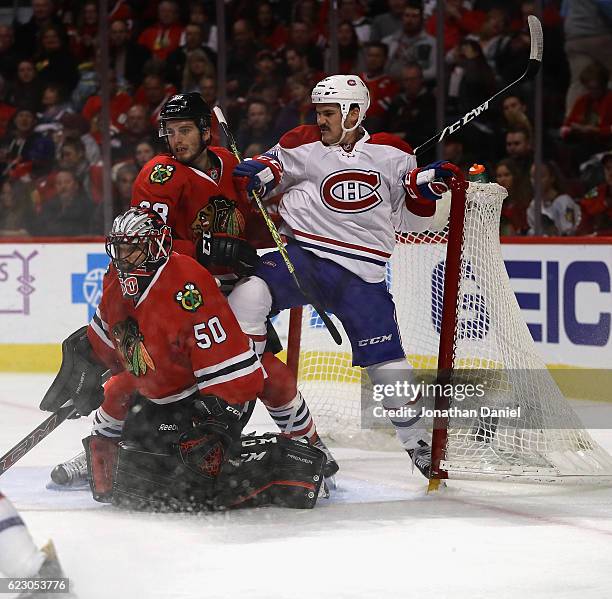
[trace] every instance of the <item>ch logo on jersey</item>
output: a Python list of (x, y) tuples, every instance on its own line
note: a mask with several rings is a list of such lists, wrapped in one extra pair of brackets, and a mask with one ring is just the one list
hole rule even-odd
[(155, 371), (155, 365), (144, 344), (144, 337), (139, 328), (138, 322), (130, 316), (127, 319), (116, 324), (112, 329), (112, 334), (115, 345), (121, 357), (127, 371), (131, 372), (135, 376), (142, 376), (146, 374), (148, 369)]
[(322, 200), (326, 207), (337, 212), (357, 213), (370, 210), (382, 202), (382, 198), (377, 191), (381, 183), (381, 174), (375, 171), (353, 170), (345, 170), (333, 173), (323, 180), (320, 190)]
[(175, 166), (171, 165), (161, 164), (156, 164), (150, 174), (149, 178), (151, 183), (163, 185), (172, 178), (175, 170)]
[(203, 303), (202, 294), (193, 283), (185, 283), (183, 290), (178, 291), (175, 295), (175, 299), (183, 309), (189, 312), (195, 312)]
[(236, 208), (236, 203), (222, 195), (210, 197), (208, 204), (199, 210), (195, 218), (191, 224), (192, 237), (195, 242), (199, 241), (202, 237), (203, 233), (210, 231), (214, 233), (219, 232), (237, 236), (244, 230), (245, 222), (243, 215)]

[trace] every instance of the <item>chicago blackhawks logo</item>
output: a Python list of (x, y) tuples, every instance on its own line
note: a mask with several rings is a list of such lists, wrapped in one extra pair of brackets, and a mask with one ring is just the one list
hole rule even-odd
[(139, 329), (138, 322), (130, 316), (124, 321), (120, 322), (115, 325), (112, 330), (113, 339), (126, 369), (135, 376), (144, 376), (148, 369), (156, 370), (154, 363), (144, 344), (144, 337)]
[(243, 215), (236, 208), (236, 203), (222, 195), (210, 197), (208, 204), (201, 209), (194, 220), (191, 224), (192, 233), (192, 237), (194, 241), (201, 239), (203, 232), (222, 232), (230, 235), (239, 236), (244, 229), (245, 224)]
[(175, 166), (171, 165), (161, 164), (156, 164), (150, 174), (149, 178), (151, 183), (163, 185), (172, 178), (175, 170)]
[(175, 299), (183, 309), (189, 312), (195, 312), (203, 303), (202, 294), (195, 286), (193, 283), (185, 283), (183, 290), (178, 291), (175, 295)]
[(333, 173), (324, 179), (321, 185), (320, 192), (322, 200), (326, 207), (336, 212), (358, 213), (370, 210), (380, 203), (382, 199), (377, 190), (381, 182), (380, 174), (376, 171), (346, 170)]

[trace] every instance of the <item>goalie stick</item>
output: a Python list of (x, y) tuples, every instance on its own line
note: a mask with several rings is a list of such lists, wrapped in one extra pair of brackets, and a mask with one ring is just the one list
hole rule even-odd
[(75, 414), (76, 410), (72, 404), (63, 406), (53, 413), (25, 437), (0, 458), (0, 476), (5, 472), (63, 422), (67, 419)]
[[(298, 279), (295, 269), (284, 246), (279, 233), (274, 223), (271, 219), (260, 197), (255, 191), (251, 193), (263, 217), (275, 243), (286, 265), (289, 272), (292, 276), (296, 285), (300, 291), (322, 319), (335, 342), (339, 345), (343, 343), (339, 332), (325, 311), (315, 299), (309, 291), (305, 289)], [(242, 161), (235, 139), (230, 130), (228, 124), (220, 107), (215, 105), (213, 111), (221, 127), (227, 138), (231, 151), (238, 161)]]
[(543, 33), (541, 23), (537, 17), (530, 15), (528, 21), (531, 43), (530, 57), (526, 68), (521, 76), (496, 93), (480, 105), (469, 111), (454, 123), (445, 127), (442, 131), (437, 133), (414, 150), (415, 155), (421, 154), (443, 140), (447, 136), (455, 133), (461, 128), (484, 112), (489, 109), (491, 102), (524, 79), (530, 79), (536, 75), (541, 65), (543, 50)]

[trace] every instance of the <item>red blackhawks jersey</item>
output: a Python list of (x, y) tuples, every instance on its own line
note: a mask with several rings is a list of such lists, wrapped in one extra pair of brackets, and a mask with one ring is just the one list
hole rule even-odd
[(96, 353), (114, 373), (128, 371), (133, 378), (133, 388), (155, 403), (164, 404), (178, 401), (199, 391), (203, 394), (217, 395), (229, 403), (240, 404), (256, 398), (263, 388), (265, 373), (247, 337), (243, 333), (226, 300), (220, 292), (212, 275), (190, 258), (173, 252), (168, 260), (155, 274), (151, 282), (136, 304), (123, 297), (117, 272), (112, 263), (104, 278), (102, 299), (88, 328), (88, 337)]
[(281, 171), (281, 181), (273, 193), (284, 193), (278, 211), (284, 222), (281, 230), (318, 256), (334, 261), (368, 282), (384, 281), (386, 264), (395, 247), (395, 231), (422, 231), (428, 228), (435, 210), (435, 202), (411, 199), (406, 193), (403, 183), (406, 173), (416, 167), (416, 160), (409, 145), (396, 136), (384, 132), (370, 136), (366, 131), (351, 149), (323, 145), (318, 126), (300, 126), (285, 134), (267, 154), (274, 156), (273, 166)]
[(231, 174), (237, 163), (236, 158), (225, 148), (215, 147), (209, 149), (220, 159), (220, 167), (204, 172), (194, 167), (184, 165), (169, 155), (163, 154), (156, 156), (143, 166), (133, 186), (131, 205), (151, 208), (160, 214), (172, 229), (175, 250), (181, 253), (195, 256), (195, 244), (202, 236), (202, 232), (223, 233), (243, 238), (246, 218), (251, 209), (245, 194), (237, 191)]

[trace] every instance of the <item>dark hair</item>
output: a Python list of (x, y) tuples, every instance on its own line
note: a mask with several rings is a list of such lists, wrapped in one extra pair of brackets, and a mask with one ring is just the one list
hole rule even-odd
[(512, 188), (508, 193), (508, 199), (516, 201), (518, 205), (526, 207), (530, 202), (533, 196), (533, 194), (529, 177), (524, 174), (514, 159), (510, 158), (506, 158), (499, 161), (495, 167), (495, 175), (499, 166), (505, 166), (511, 173), (513, 180)]
[(509, 128), (506, 133), (506, 137), (508, 134), (523, 133), (526, 139), (527, 140), (531, 142), (531, 133), (527, 128), (520, 126), (516, 126)]
[(385, 58), (388, 57), (389, 50), (388, 45), (382, 42), (378, 41), (370, 41), (372, 42), (368, 42), (364, 45), (365, 49), (373, 48), (377, 48), (382, 50), (385, 56)]
[(559, 166), (556, 162), (550, 160), (544, 162), (543, 166), (547, 168), (550, 176), (552, 180), (552, 187), (560, 194), (567, 193), (568, 189), (567, 181), (561, 170)]
[(601, 88), (607, 88), (610, 74), (606, 68), (598, 62), (593, 62), (583, 69), (580, 74), (580, 82), (584, 85), (591, 80), (596, 80), (599, 84)]

